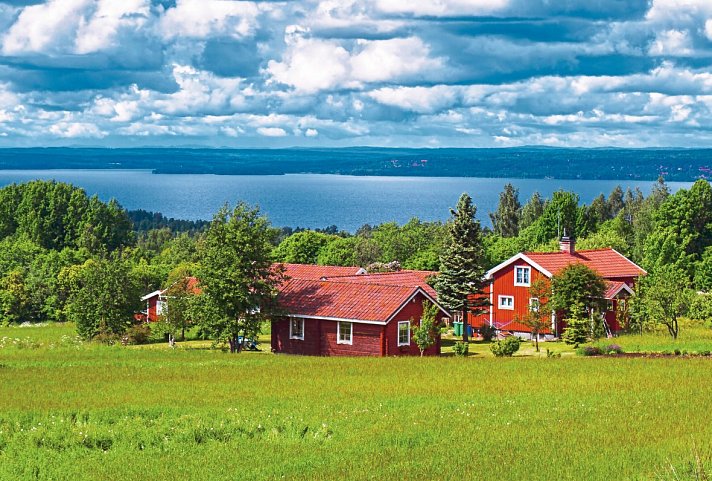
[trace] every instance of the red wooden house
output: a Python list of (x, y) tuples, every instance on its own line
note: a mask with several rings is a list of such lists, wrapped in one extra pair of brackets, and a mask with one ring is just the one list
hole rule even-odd
[[(168, 298), (166, 294), (167, 289), (162, 290), (157, 290), (146, 295), (141, 298), (141, 302), (145, 302), (146, 307), (145, 311), (141, 311), (138, 315), (143, 322), (156, 322), (166, 309)], [(189, 277), (187, 280), (187, 288), (195, 294), (200, 294), (200, 289), (198, 285), (198, 280), (194, 277)]]
[[(560, 243), (560, 251), (547, 253), (520, 253), (488, 271), (486, 277), (490, 281), (487, 291), (491, 305), (488, 313), (480, 316), (470, 315), (468, 321), (475, 329), (487, 323), (496, 328), (499, 333), (530, 337), (531, 329), (517, 321), (527, 314), (531, 303), (539, 301), (530, 297), (529, 290), (532, 283), (538, 279), (548, 280), (568, 265), (582, 263), (596, 271), (605, 279), (607, 286), (605, 297), (607, 301), (607, 309), (604, 315), (609, 331), (613, 333), (620, 330), (616, 317), (617, 306), (621, 299), (633, 294), (632, 289), (639, 276), (647, 274), (644, 270), (612, 248), (576, 251), (574, 239), (563, 237)], [(546, 338), (559, 337), (565, 325), (561, 317), (552, 312), (552, 327), (541, 334)]]
[[(388, 356), (393, 355), (419, 355), (419, 350), (411, 338), (411, 320), (418, 321), (422, 315), (422, 303), (426, 300), (440, 307), (437, 317), (440, 321), (449, 314), (437, 303), (434, 290), (424, 282), (433, 273), (421, 271), (400, 271), (391, 273), (367, 274), (362, 269), (286, 264), (286, 273), (289, 278), (281, 287), (278, 299), (285, 315), (272, 321), (272, 351), (280, 353), (315, 355)], [(429, 355), (438, 355), (440, 351), (440, 338), (435, 344), (424, 352)]]

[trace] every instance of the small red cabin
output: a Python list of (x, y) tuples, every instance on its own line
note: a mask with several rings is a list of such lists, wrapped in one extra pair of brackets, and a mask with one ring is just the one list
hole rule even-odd
[[(559, 252), (537, 253), (520, 253), (488, 271), (486, 277), (490, 282), (485, 294), (489, 296), (490, 308), (488, 313), (480, 316), (470, 315), (468, 321), (475, 329), (487, 323), (496, 328), (499, 333), (517, 335), (521, 337), (531, 336), (530, 329), (516, 320), (526, 315), (532, 302), (536, 302), (529, 294), (530, 285), (538, 279), (549, 279), (565, 267), (575, 263), (583, 263), (600, 274), (606, 280), (607, 286), (605, 298), (608, 302), (608, 308), (603, 314), (610, 335), (620, 330), (616, 317), (616, 309), (620, 300), (633, 294), (633, 287), (639, 277), (646, 274), (644, 270), (612, 248), (575, 251), (575, 240), (565, 237), (560, 242)], [(563, 320), (553, 312), (551, 328), (541, 333), (546, 338), (559, 337), (565, 326)]]
[[(141, 298), (141, 301), (146, 303), (146, 310), (137, 315), (145, 322), (156, 322), (166, 309), (168, 297), (166, 293), (169, 289), (165, 289), (161, 290), (157, 290), (146, 295)], [(198, 280), (194, 277), (187, 277), (187, 288), (195, 294), (200, 294), (200, 288), (198, 285)]]
[[(386, 273), (368, 274), (359, 268), (345, 268), (351, 271), (346, 273), (343, 268), (286, 264), (286, 273), (289, 278), (280, 289), (278, 300), (286, 315), (272, 321), (272, 351), (279, 353), (334, 356), (338, 355), (365, 356), (419, 355), (419, 350), (411, 338), (411, 321), (418, 322), (423, 312), (423, 301), (431, 302), (440, 308), (437, 317), (440, 321), (449, 316), (446, 310), (437, 304), (435, 292), (425, 281), (433, 273), (424, 271), (402, 271)], [(440, 351), (440, 338), (435, 344), (424, 352), (428, 355), (438, 355)]]

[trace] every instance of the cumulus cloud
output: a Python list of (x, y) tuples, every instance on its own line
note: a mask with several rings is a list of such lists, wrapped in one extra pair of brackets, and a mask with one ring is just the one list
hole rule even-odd
[(712, 116), (712, 3), (708, 0), (572, 0), (560, 3), (547, 0), (304, 0), (279, 2), (255, 0), (38, 0), (30, 2), (0, 2), (0, 135), (0, 146), (91, 143), (105, 145), (195, 144), (244, 146), (337, 145), (511, 146), (529, 144), (601, 146), (710, 145), (712, 134), (708, 119)]

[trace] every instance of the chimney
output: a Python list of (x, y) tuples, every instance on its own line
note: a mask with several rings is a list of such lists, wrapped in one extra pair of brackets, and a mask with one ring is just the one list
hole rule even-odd
[(566, 235), (564, 231), (564, 236), (560, 240), (559, 244), (561, 252), (564, 252), (572, 255), (575, 254), (575, 240)]

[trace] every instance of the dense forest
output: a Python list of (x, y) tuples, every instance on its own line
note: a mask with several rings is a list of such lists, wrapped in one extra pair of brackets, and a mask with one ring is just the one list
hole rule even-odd
[[(447, 236), (447, 223), (424, 222), (414, 218), (405, 224), (363, 225), (355, 234), (339, 231), (335, 225), (322, 230), (282, 229), (272, 228), (264, 216), (240, 203), (233, 211), (222, 209), (211, 223), (183, 222), (143, 211), (129, 213), (114, 201), (105, 203), (66, 183), (35, 181), (0, 189), (0, 323), (12, 323), (75, 320), (83, 337), (116, 337), (130, 328), (135, 314), (143, 308), (139, 297), (153, 290), (175, 286), (180, 280), (193, 275), (210, 280), (225, 293), (257, 276), (269, 276), (264, 270), (248, 275), (235, 266), (241, 262), (240, 250), (259, 253), (259, 263), (246, 266), (269, 266), (273, 261), (368, 266), (371, 270), (401, 268), (439, 270)], [(548, 200), (535, 193), (530, 199), (519, 199), (517, 190), (508, 184), (503, 189), (497, 211), (490, 213), (493, 228), (481, 229), (485, 264), (490, 267), (521, 251), (557, 250), (559, 237), (564, 234), (577, 238), (577, 249), (613, 247), (653, 273), (672, 269), (683, 288), (701, 292), (712, 291), (712, 189), (707, 181), (699, 180), (690, 189), (671, 194), (661, 177), (647, 197), (639, 191), (616, 189), (584, 206), (574, 192), (557, 191)], [(265, 300), (278, 279), (266, 279), (258, 286), (265, 289)], [(201, 312), (218, 312), (216, 305), (203, 305)], [(227, 270), (216, 276), (217, 265)], [(712, 320), (712, 312), (699, 315)], [(230, 330), (222, 325), (213, 332)], [(258, 293), (254, 284), (247, 291)], [(233, 277), (232, 284), (221, 281)]]
[(357, 175), (435, 176), (505, 178), (528, 178), (654, 180), (661, 174), (671, 181), (691, 181), (712, 176), (712, 149), (583, 149), (534, 147), (471, 149), (444, 148), (434, 149), (416, 149), (361, 147), (357, 148), (287, 149), (120, 149), (56, 148), (0, 149), (0, 169), (147, 169), (159, 173), (184, 174), (217, 174), (272, 175), (307, 173)]

